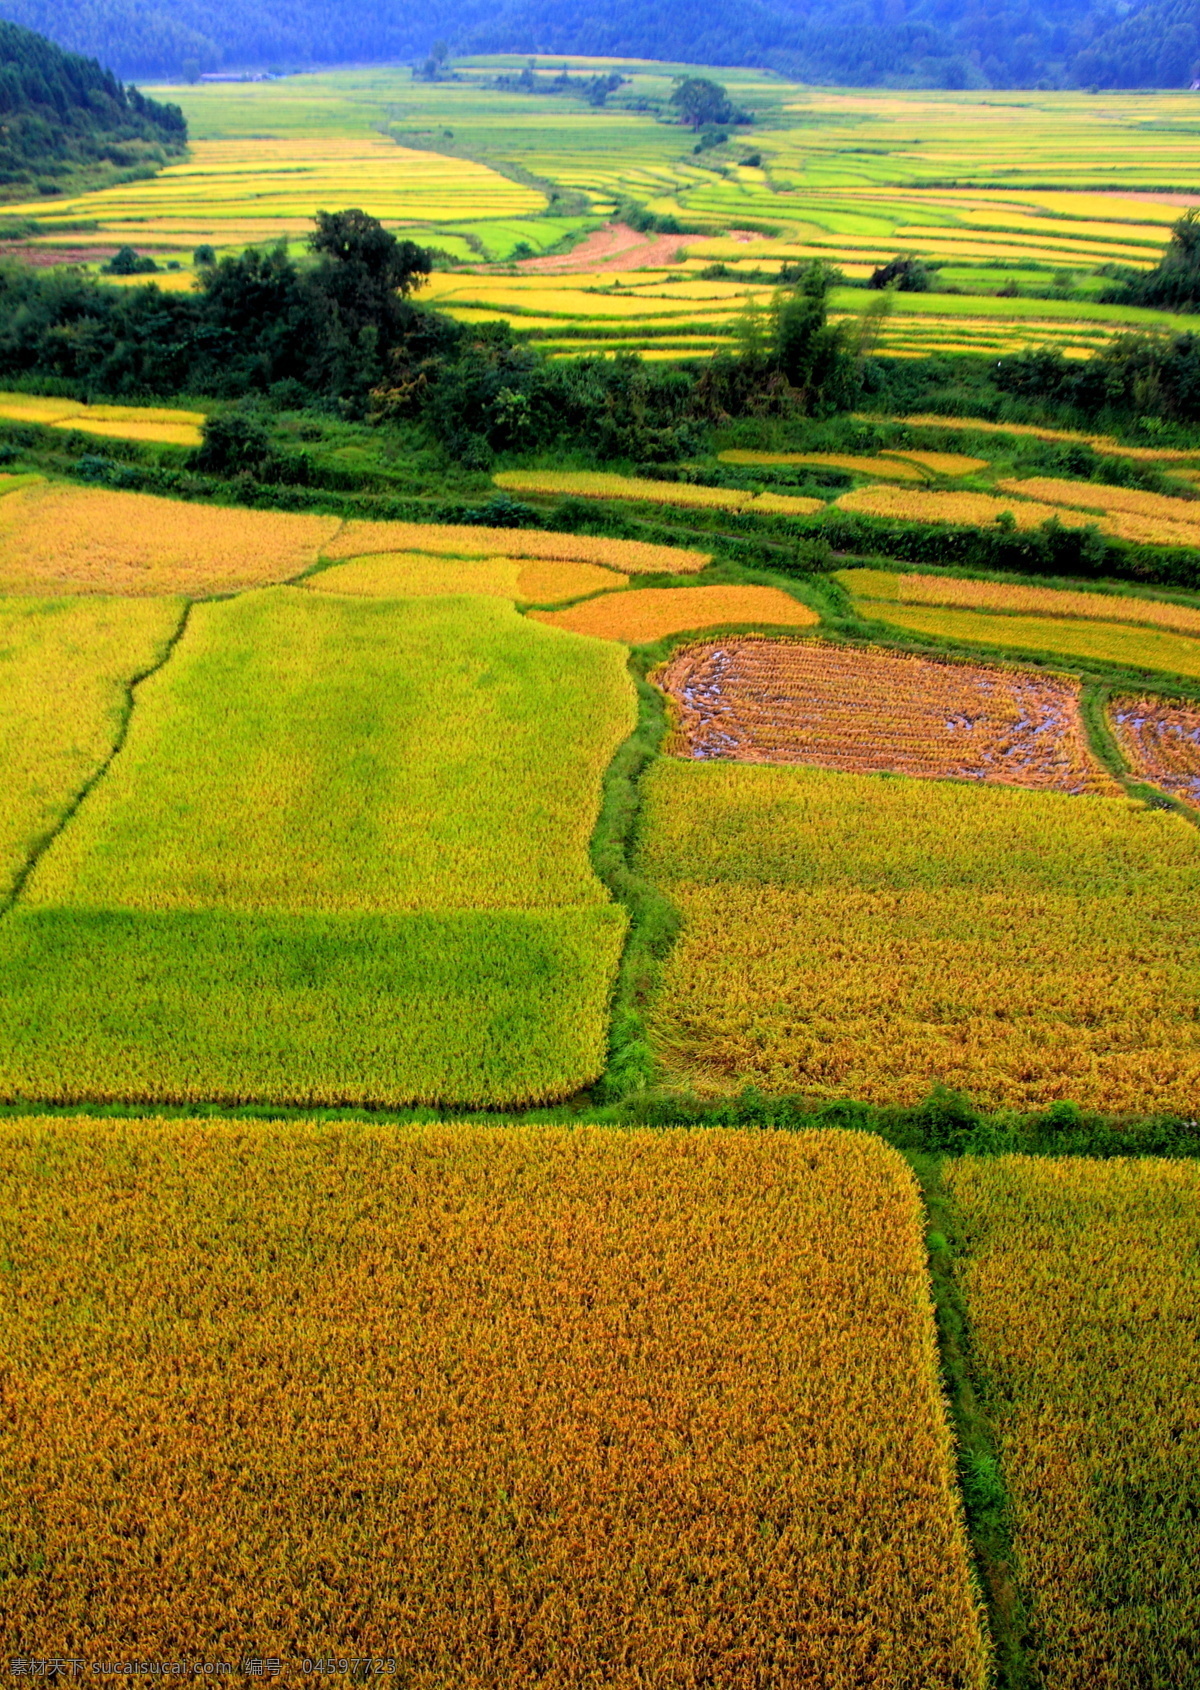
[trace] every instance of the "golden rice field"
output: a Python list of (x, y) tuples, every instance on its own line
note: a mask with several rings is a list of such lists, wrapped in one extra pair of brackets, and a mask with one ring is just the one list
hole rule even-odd
[(500, 600), (483, 597), (379, 600), (276, 587), (194, 607), (169, 663), (141, 685), (123, 751), (41, 859), (0, 928), (0, 1097), (42, 1101), (523, 1104), (560, 1098), (597, 1078), (606, 1057), (608, 1003), (628, 920), (595, 876), (588, 853), (605, 767), (634, 724), (634, 691), (619, 647), (540, 627)]
[(687, 757), (769, 763), (803, 763), (852, 772), (977, 780), (1079, 793), (1119, 791), (1090, 750), (1081, 716), (1078, 684), (1066, 678), (835, 645), (825, 641), (791, 641), (746, 637), (677, 650), (653, 678), (671, 700), (672, 729), (667, 748)]
[(108, 437), (153, 443), (200, 446), (202, 438), (201, 429), (206, 419), (204, 413), (170, 408), (109, 405), (86, 405), (76, 401), (0, 391), (0, 419), (40, 423), (50, 426)]
[(1200, 807), (1200, 709), (1196, 705), (1151, 697), (1113, 699), (1108, 710), (1115, 737), (1135, 779), (1147, 781), (1189, 804)]
[(732, 448), (719, 454), (721, 461), (742, 465), (808, 465), (843, 469), (879, 479), (923, 483), (928, 479), (918, 465), (890, 455), (862, 456), (833, 453), (760, 453)]
[(1127, 487), (1112, 487), (1099, 483), (1065, 481), (1037, 477), (1001, 481), (997, 484), (1004, 490), (1048, 503), (1068, 505), (1077, 509), (1090, 509), (1106, 514), (1110, 531), (1124, 538), (1167, 544), (1200, 545), (1200, 500), (1179, 498)]
[(494, 477), (495, 484), (507, 490), (528, 493), (559, 494), (586, 498), (639, 500), (690, 508), (719, 508), (742, 511), (762, 511), (774, 514), (810, 514), (824, 509), (824, 502), (819, 499), (769, 493), (756, 494), (732, 488), (711, 487), (687, 483), (626, 476), (614, 473), (537, 470), (533, 471), (500, 471)]
[(0, 766), (3, 770), (4, 802), (0, 809), (0, 902), (6, 902), (33, 852), (46, 841), (114, 749), (125, 719), (131, 683), (161, 660), (180, 623), (182, 604), (171, 599), (85, 599), (49, 600), (0, 598)]
[(333, 561), (386, 553), (417, 552), (466, 558), (502, 556), (589, 563), (627, 574), (695, 574), (711, 562), (711, 555), (684, 548), (597, 536), (557, 533), (540, 530), (349, 520), (322, 547), (322, 556)]
[(853, 489), (836, 500), (837, 508), (848, 512), (900, 521), (954, 524), (966, 526), (989, 526), (1006, 514), (1011, 516), (1016, 527), (1023, 530), (1033, 529), (1052, 519), (1057, 519), (1064, 526), (1084, 527), (1091, 522), (1104, 529), (1106, 523), (1091, 514), (1023, 498), (1006, 499), (986, 493), (928, 488), (901, 488), (872, 485)]
[(1065, 1098), (1088, 1110), (1189, 1113), (1200, 1088), (1200, 837), (1187, 820), (1120, 799), (829, 771), (662, 758), (646, 776), (638, 866), (680, 910), (683, 924), (649, 1011), (651, 1041), (666, 1080), (708, 1096), (732, 1095), (747, 1085), (810, 1097), (913, 1105), (940, 1082), (989, 1107), (1028, 1110)]
[[(471, 160), (401, 146), (365, 129), (355, 134), (272, 138), (262, 133), (230, 141), (193, 138), (188, 159), (167, 165), (156, 176), (53, 201), (10, 208), (12, 217), (36, 217), (43, 239), (62, 241), (65, 232), (72, 247), (108, 247), (124, 242), (189, 253), (199, 243), (232, 248), (308, 234), (317, 210), (359, 204), (390, 225), (425, 226), (426, 238), (434, 238), (437, 228), (480, 218), (526, 218), (543, 210), (546, 196)], [(95, 227), (79, 230), (81, 218)]]
[(946, 1174), (965, 1260), (960, 1268), (972, 1333), (1009, 1498), (1017, 1575), (1029, 1614), (1027, 1657), (1036, 1690), (1090, 1690), (1099, 1685), (1187, 1685), (1195, 1682), (1200, 1600), (1196, 1515), (1200, 1444), (1200, 1377), (1196, 1365), (1196, 1265), (1200, 1255), (1200, 1170), (1194, 1162), (1005, 1158), (952, 1161)]
[(321, 570), (296, 583), (318, 592), (373, 597), (423, 597), (462, 594), (483, 594), (531, 604), (550, 604), (626, 587), (629, 577), (592, 563), (552, 560), (535, 561), (505, 557), (465, 559), (418, 552), (365, 556)]
[(858, 412), (857, 419), (863, 421), (902, 423), (910, 427), (933, 428), (965, 432), (1033, 438), (1049, 441), (1083, 444), (1102, 454), (1127, 457), (1138, 461), (1187, 462), (1200, 458), (1200, 450), (1190, 451), (1161, 447), (1141, 447), (1126, 445), (1109, 437), (1044, 426), (1006, 422), (998, 423), (977, 418), (939, 416), (934, 414), (916, 413), (902, 417), (877, 417)]
[(885, 450), (880, 454), (885, 458), (900, 458), (919, 465), (937, 476), (954, 477), (981, 472), (989, 466), (987, 460), (961, 453), (911, 450)]
[(15, 594), (89, 593), (202, 596), (233, 592), (285, 579), (315, 564), (322, 546), (339, 530), (338, 518), (185, 503), (146, 494), (41, 482), (21, 487), (0, 499), (0, 592)]
[(615, 596), (598, 597), (560, 611), (533, 611), (534, 618), (554, 627), (635, 645), (652, 643), (670, 635), (700, 628), (727, 625), (759, 624), (771, 627), (812, 627), (820, 618), (805, 604), (779, 588), (747, 585), (710, 585), (693, 587), (633, 589)]
[(1037, 616), (885, 602), (865, 598), (854, 603), (863, 619), (885, 623), (917, 635), (926, 635), (968, 646), (989, 646), (1103, 663), (1200, 679), (1200, 642), (1185, 634), (1127, 623), (1066, 620), (1060, 616)]
[(900, 1155), (866, 1135), (447, 1126), (22, 1119), (0, 1123), (0, 1247), (22, 1290), (0, 1332), (2, 1364), (25, 1383), (0, 1429), (0, 1478), (10, 1554), (28, 1569), (1, 1597), (7, 1635), (54, 1638), (63, 1652), (185, 1654), (199, 1637), (252, 1639), (264, 1656), (375, 1655), (411, 1685), (640, 1683), (679, 1686), (820, 1682), (831, 1690), (985, 1690), (990, 1661), (953, 1474), (954, 1450), (941, 1393), (919, 1192)]
[(892, 572), (873, 568), (851, 568), (838, 571), (835, 578), (858, 600), (903, 604), (957, 607), (977, 610), (1147, 624), (1200, 636), (1200, 606), (1145, 598), (1122, 592), (1055, 589), (1030, 585), (1020, 580), (986, 581), (943, 575)]

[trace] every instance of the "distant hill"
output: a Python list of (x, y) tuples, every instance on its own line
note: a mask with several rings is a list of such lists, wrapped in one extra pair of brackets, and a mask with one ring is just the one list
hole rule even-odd
[(1188, 85), (1200, 72), (1200, 0), (1152, 0), (1095, 41), (1076, 61), (1076, 73), (1081, 84), (1107, 87)]
[(623, 55), (730, 66), (761, 65), (801, 79), (866, 86), (952, 87), (1178, 86), (1187, 84), (1200, 51), (1200, 0), (1069, 0), (847, 0), (605, 0), (433, 0), (418, 9), (397, 0), (258, 0), (250, 6), (229, 0), (0, 0), (0, 15), (41, 31), (75, 51), (96, 55), (125, 75), (187, 77), (222, 68), (300, 69), (312, 65), (422, 59), (440, 37), (454, 50)]
[(0, 20), (0, 197), (11, 200), (39, 192), (61, 191), (66, 182), (91, 182), (159, 162), (186, 144), (186, 125), (178, 106), (160, 104), (125, 86), (93, 59), (66, 52), (41, 35)]

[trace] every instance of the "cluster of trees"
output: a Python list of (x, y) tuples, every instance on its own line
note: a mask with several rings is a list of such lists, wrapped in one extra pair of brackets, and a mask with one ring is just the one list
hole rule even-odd
[(1116, 338), (1103, 351), (1082, 362), (1068, 360), (1056, 351), (1028, 352), (1000, 360), (994, 375), (995, 386), (1002, 392), (1056, 406), (1067, 406), (1093, 417), (1103, 412), (1124, 413), (1142, 418), (1185, 423), (1200, 423), (1200, 334), (1130, 334)]
[(571, 0), (431, 0), (426, 7), (406, 10), (387, 0), (261, 0), (253, 7), (232, 7), (227, 0), (3, 0), (7, 16), (132, 74), (179, 76), (236, 64), (289, 68), (326, 63), (424, 59), (439, 37), (456, 51), (644, 57), (693, 64), (766, 66), (807, 80), (853, 84), (963, 87), (1080, 84), (1180, 84), (1197, 54), (1195, 0), (1057, 0), (995, 0), (988, 8), (956, 0), (744, 0), (735, 8), (710, 0)]
[[(75, 271), (0, 270), (0, 382), (31, 378), (65, 387), (85, 397), (256, 396), (278, 405), (330, 407), (350, 416), (420, 417), (466, 464), (483, 468), (497, 449), (550, 445), (575, 436), (600, 455), (666, 462), (697, 449), (701, 424), (725, 415), (759, 411), (823, 412), (853, 403), (858, 391), (862, 347), (825, 315), (829, 273), (813, 265), (793, 289), (781, 291), (768, 318), (747, 326), (740, 355), (716, 358), (702, 374), (627, 357), (549, 361), (503, 323), (465, 328), (411, 298), (431, 269), (431, 254), (397, 238), (360, 210), (320, 214), (309, 245), (313, 261), (302, 266), (282, 246), (213, 262), (211, 251), (198, 253), (201, 288), (195, 295), (107, 288)], [(251, 430), (219, 448), (235, 469), (260, 448)]]
[(1200, 311), (1200, 208), (1190, 208), (1173, 226), (1171, 238), (1159, 264), (1149, 272), (1126, 271), (1118, 286), (1104, 295), (1106, 302), (1118, 303), (1183, 312)]
[(151, 101), (134, 88), (127, 88), (94, 60), (66, 52), (36, 33), (0, 20), (0, 182), (13, 190), (28, 182), (45, 191), (65, 176), (105, 165), (123, 169), (160, 161), (186, 146), (186, 124), (179, 107)]
[(1074, 65), (1075, 77), (1083, 86), (1114, 87), (1148, 86), (1187, 87), (1200, 73), (1200, 10), (1193, 0), (1149, 0), (1079, 53)]
[(605, 105), (609, 97), (629, 80), (617, 72), (599, 73), (590, 77), (572, 76), (565, 62), (557, 74), (537, 75), (536, 60), (532, 59), (519, 73), (497, 75), (492, 86), (502, 90), (526, 94), (545, 95), (565, 95), (579, 98), (596, 107)]

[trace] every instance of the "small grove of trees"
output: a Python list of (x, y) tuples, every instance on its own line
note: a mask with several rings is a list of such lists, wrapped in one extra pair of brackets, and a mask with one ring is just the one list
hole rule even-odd
[(677, 79), (669, 102), (677, 108), (681, 122), (696, 130), (749, 123), (753, 121), (752, 114), (734, 107), (725, 88), (720, 84), (707, 78), (688, 77)]
[(1192, 207), (1172, 227), (1171, 239), (1158, 265), (1147, 273), (1128, 271), (1122, 276), (1121, 285), (1103, 295), (1105, 301), (1187, 312), (1200, 310), (1200, 208)]
[(1085, 362), (1069, 360), (1055, 350), (1028, 352), (998, 361), (994, 382), (1001, 392), (1055, 406), (1067, 406), (1093, 416), (1108, 410), (1147, 419), (1188, 423), (1200, 422), (1200, 334), (1129, 334), (1118, 337)]

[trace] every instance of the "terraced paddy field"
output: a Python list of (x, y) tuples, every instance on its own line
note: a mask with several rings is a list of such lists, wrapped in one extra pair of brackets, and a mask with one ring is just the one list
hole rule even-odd
[(979, 780), (1073, 792), (1114, 792), (1118, 789), (1091, 752), (1081, 718), (1078, 685), (1064, 678), (838, 646), (824, 642), (778, 641), (749, 637), (680, 649), (654, 677), (673, 704), (672, 748), (693, 759), (806, 764), (849, 771)]
[(858, 1099), (880, 1104), (914, 1104), (940, 1083), (985, 1106), (1028, 1110), (1068, 1099), (1085, 1110), (1187, 1113), (1200, 1088), (1200, 1044), (1194, 1010), (1200, 975), (1200, 846), (1195, 828), (1181, 817), (1114, 798), (827, 770), (664, 758), (647, 774), (639, 866), (680, 912), (683, 930), (665, 963), (648, 1018), (652, 1045), (669, 1081), (709, 1098), (736, 1093), (746, 1084), (821, 1100)]
[(1047, 1690), (1079, 1690), (1099, 1684), (1193, 1684), (1196, 1677), (1197, 1578), (1195, 1512), (1200, 1380), (1196, 1365), (1195, 1277), (1200, 1245), (1200, 1173), (1195, 1162), (1054, 1160), (1008, 1156), (951, 1163), (947, 1178), (963, 1262), (960, 1270), (987, 1410), (994, 1421), (1012, 1516), (1016, 1572), (1027, 1613), (1029, 1682)]
[[(208, 1626), (216, 1636), (253, 1633), (266, 1655), (376, 1654), (414, 1683), (588, 1685), (598, 1672), (684, 1686), (768, 1677), (849, 1689), (874, 1679), (900, 1690), (984, 1690), (990, 1666), (957, 1491), (925, 1268), (920, 1193), (899, 1154), (859, 1134), (605, 1131), (601, 1129), (67, 1120), (0, 1123), (0, 1244), (26, 1289), (0, 1337), (0, 1358), (29, 1383), (0, 1430), (0, 1489), (28, 1575), (6, 1582), (0, 1612), (20, 1636), (51, 1632), (72, 1652), (95, 1646), (171, 1654)], [(81, 1406), (68, 1385), (83, 1370), (97, 1385)]]
[[(887, 93), (814, 89), (750, 71), (719, 71), (733, 98), (756, 113), (754, 127), (697, 156), (690, 131), (662, 122), (677, 67), (608, 61), (577, 70), (620, 69), (628, 84), (599, 112), (570, 95), (525, 95), (493, 85), (510, 60), (460, 62), (455, 80), (427, 85), (385, 68), (293, 77), (277, 83), (163, 89), (183, 106), (194, 138), (191, 157), (150, 179), (71, 199), (11, 208), (37, 224), (34, 246), (101, 252), (127, 241), (187, 266), (198, 243), (229, 251), (304, 234), (318, 208), (357, 203), (401, 232), (431, 243), (472, 274), (439, 273), (427, 296), (467, 323), (508, 315), (552, 351), (637, 350), (652, 356), (705, 356), (730, 342), (734, 320), (751, 298), (765, 303), (781, 263), (824, 258), (854, 280), (903, 251), (944, 267), (941, 285), (963, 291), (898, 296), (878, 348), (891, 356), (921, 356), (933, 351), (995, 354), (1052, 345), (1084, 357), (1124, 327), (1172, 320), (1097, 303), (1106, 263), (1150, 267), (1164, 248), (1179, 196), (1194, 189), (1197, 157), (1188, 94)], [(589, 264), (589, 239), (630, 203), (680, 223), (678, 243), (617, 241), (629, 259), (625, 273)], [(834, 311), (855, 312), (863, 296), (851, 289), (834, 295)], [(551, 252), (557, 269), (519, 270)], [(714, 264), (726, 267), (723, 278), (700, 279)], [(996, 297), (1009, 280), (1023, 297)], [(182, 271), (163, 285), (187, 285)]]
[(169, 664), (140, 687), (123, 753), (40, 858), (0, 930), (1, 1094), (69, 1099), (502, 1102), (560, 1095), (595, 1077), (603, 1064), (607, 1002), (627, 920), (593, 875), (586, 852), (604, 768), (633, 723), (632, 690), (617, 648), (536, 626), (493, 597), (370, 601), (281, 588), (193, 607)]

